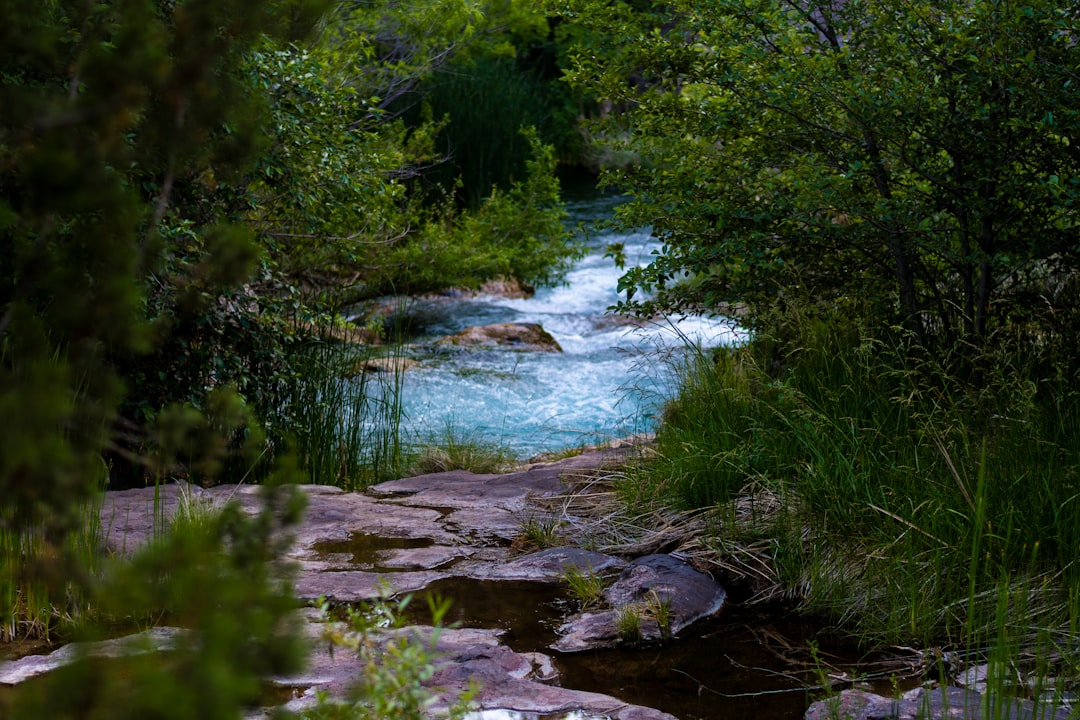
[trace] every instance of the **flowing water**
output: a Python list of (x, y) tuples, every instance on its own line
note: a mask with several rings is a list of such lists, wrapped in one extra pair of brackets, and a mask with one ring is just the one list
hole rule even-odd
[[(432, 351), (420, 355), (421, 366), (408, 371), (402, 382), (403, 429), (406, 438), (420, 442), (437, 440), (445, 434), (504, 445), (521, 458), (652, 430), (660, 403), (672, 394), (673, 357), (684, 355), (688, 346), (713, 347), (738, 341), (739, 332), (728, 319), (686, 318), (643, 324), (612, 316), (606, 310), (617, 302), (617, 281), (622, 272), (604, 252), (608, 243), (622, 243), (628, 263), (645, 263), (659, 246), (646, 231), (623, 233), (592, 231), (579, 234), (589, 252), (567, 275), (565, 286), (539, 289), (531, 299), (509, 299), (500, 297), (440, 298), (413, 301), (407, 312), (415, 336), (409, 340), (417, 346), (471, 326), (511, 322), (541, 324), (561, 345), (563, 353), (467, 349)], [(609, 218), (620, 197), (595, 193), (568, 203), (573, 226)]]
[[(603, 252), (608, 243), (622, 243), (628, 262), (646, 263), (658, 246), (646, 231), (619, 234), (595, 230), (582, 237), (589, 252), (568, 274), (566, 285), (539, 290), (533, 298), (518, 300), (490, 297), (419, 300), (409, 309), (416, 347), (469, 326), (506, 322), (540, 323), (562, 345), (563, 353), (533, 353), (504, 350), (416, 351), (422, 364), (406, 373), (401, 384), (406, 437), (437, 440), (449, 429), (471, 439), (501, 442), (521, 458), (653, 429), (660, 404), (674, 392), (673, 371), (690, 347), (714, 347), (740, 341), (740, 330), (721, 319), (684, 319), (638, 326), (608, 315), (607, 308), (617, 302), (616, 285), (621, 272)], [(754, 717), (769, 720), (794, 720), (802, 716), (816, 680), (804, 650), (811, 639), (828, 649), (830, 641), (819, 626), (796, 619), (729, 610), (720, 617), (694, 626), (675, 642), (661, 646), (555, 655), (563, 686), (609, 694), (631, 703), (660, 708), (684, 720)], [(451, 579), (435, 584), (430, 591), (455, 600), (447, 621), (470, 627), (496, 627), (505, 631), (504, 640), (513, 650), (547, 652), (559, 623), (572, 609), (563, 587), (542, 584)], [(357, 535), (345, 546), (326, 546), (322, 552), (349, 552), (356, 568), (380, 571), (380, 552), (431, 543)], [(608, 218), (620, 198), (591, 193), (569, 203), (573, 225)], [(470, 720), (541, 720), (538, 715), (486, 710)], [(598, 720), (577, 712), (541, 718), (546, 720)]]

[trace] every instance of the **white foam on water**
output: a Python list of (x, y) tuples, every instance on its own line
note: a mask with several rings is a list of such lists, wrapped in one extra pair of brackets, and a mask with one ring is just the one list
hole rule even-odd
[(661, 404), (674, 393), (675, 356), (742, 341), (742, 333), (729, 319), (692, 317), (646, 322), (614, 316), (607, 310), (618, 302), (617, 282), (624, 271), (603, 254), (607, 244), (621, 242), (628, 264), (646, 264), (661, 246), (645, 231), (620, 234), (600, 234), (590, 238), (590, 252), (568, 273), (566, 285), (538, 290), (533, 298), (513, 299), (489, 296), (458, 300), (442, 308), (450, 319), (439, 325), (445, 330), (459, 318), (463, 327), (471, 317), (486, 323), (503, 322), (539, 323), (562, 347), (563, 353), (477, 350), (463, 350), (425, 360), (405, 375), (403, 397), (405, 435), (430, 442), (450, 428), (471, 438), (499, 442), (524, 456), (610, 439), (653, 429)]

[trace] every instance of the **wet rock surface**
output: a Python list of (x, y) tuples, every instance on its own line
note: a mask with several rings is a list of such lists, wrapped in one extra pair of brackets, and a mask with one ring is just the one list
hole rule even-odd
[(16, 685), (32, 678), (55, 670), (72, 662), (81, 657), (120, 657), (169, 650), (174, 646), (177, 637), (185, 633), (184, 629), (169, 627), (157, 627), (129, 636), (98, 642), (88, 642), (72, 643), (59, 648), (48, 654), (27, 656), (13, 661), (0, 663), (0, 685)]
[(562, 349), (553, 336), (536, 323), (500, 323), (489, 325), (471, 327), (442, 339), (438, 344), (466, 347), (498, 347), (524, 351), (545, 352), (562, 352)]
[(505, 580), (518, 580), (542, 582), (557, 582), (562, 580), (568, 571), (575, 570), (584, 573), (600, 573), (621, 569), (626, 566), (626, 562), (616, 557), (584, 549), (571, 547), (560, 547), (547, 549), (516, 558), (506, 563), (488, 568), (478, 568), (471, 571), (471, 576), (480, 579)]
[(988, 699), (976, 692), (956, 687), (917, 688), (906, 693), (897, 700), (857, 689), (845, 690), (835, 697), (813, 703), (804, 716), (804, 720), (832, 720), (839, 717), (848, 720), (980, 720), (992, 718), (1003, 720), (1063, 720), (1071, 716), (1067, 709), (1055, 707), (1048, 703), (1037, 705), (1027, 700), (1004, 697), (990, 704), (994, 708), (992, 712), (984, 712)]
[[(612, 590), (612, 598), (636, 598), (650, 592), (669, 597), (686, 622), (695, 612), (683, 612), (683, 602), (672, 588), (679, 582), (697, 582), (680, 561), (651, 560), (628, 565), (625, 559), (577, 548), (553, 548), (520, 557), (510, 549), (511, 540), (520, 534), (530, 500), (567, 493), (567, 477), (621, 464), (633, 449), (625, 446), (587, 453), (501, 475), (483, 475), (460, 471), (431, 474), (383, 483), (364, 493), (348, 493), (332, 487), (301, 486), (309, 504), (288, 556), (296, 565), (295, 593), (302, 599), (349, 603), (420, 591), (448, 577), (547, 584), (561, 581), (568, 569), (607, 574), (628, 573), (635, 579)], [(500, 642), (500, 630), (441, 629), (436, 648), (439, 658), (436, 672), (427, 684), (441, 698), (434, 708), (443, 707), (475, 681), (482, 685), (476, 700), (481, 709), (503, 709), (525, 714), (544, 715), (575, 712), (615, 720), (673, 720), (673, 716), (650, 708), (628, 704), (611, 696), (559, 687), (552, 658), (538, 652), (516, 652)], [(100, 511), (107, 549), (125, 555), (150, 541), (171, 516), (186, 504), (217, 506), (234, 501), (250, 513), (260, 508), (260, 488), (249, 486), (226, 486), (204, 489), (182, 483), (108, 493)], [(273, 679), (276, 685), (293, 689), (298, 696), (287, 706), (293, 710), (315, 702), (316, 690), (342, 698), (361, 672), (354, 654), (340, 650), (331, 654), (322, 636), (324, 623), (307, 609), (307, 629), (313, 654), (308, 669), (302, 677)], [(400, 631), (416, 633), (419, 639), (430, 638), (431, 628), (415, 627)], [(75, 651), (63, 651), (57, 662), (71, 661)], [(37, 666), (38, 660), (24, 660), (22, 668)]]
[[(665, 554), (653, 554), (632, 561), (623, 571), (618, 580), (604, 591), (604, 598), (612, 608), (597, 612), (583, 613), (571, 619), (559, 628), (559, 638), (552, 648), (564, 652), (573, 652), (614, 646), (621, 641), (658, 640), (673, 636), (696, 621), (713, 615), (721, 609), (726, 599), (726, 592), (712, 577), (696, 570), (681, 559)], [(628, 612), (637, 615), (634, 637), (627, 638), (623, 619)]]
[[(628, 704), (606, 695), (559, 687), (557, 673), (551, 658), (541, 653), (518, 653), (501, 644), (499, 630), (462, 628), (455, 629), (414, 626), (384, 633), (381, 640), (388, 641), (403, 634), (412, 641), (432, 648), (438, 660), (428, 684), (437, 695), (431, 710), (437, 716), (474, 682), (479, 688), (473, 702), (480, 709), (504, 709), (526, 714), (549, 715), (576, 711), (592, 716), (620, 720), (675, 720), (673, 716), (654, 709)], [(284, 706), (286, 710), (299, 711), (315, 705), (317, 692), (325, 692), (334, 697), (345, 697), (362, 670), (356, 658), (340, 651), (331, 654), (322, 641), (323, 624), (313, 611), (309, 611), (308, 634), (314, 649), (304, 676), (274, 678), (274, 683), (280, 687), (296, 689), (298, 696)], [(252, 720), (269, 717), (269, 710), (251, 716)]]

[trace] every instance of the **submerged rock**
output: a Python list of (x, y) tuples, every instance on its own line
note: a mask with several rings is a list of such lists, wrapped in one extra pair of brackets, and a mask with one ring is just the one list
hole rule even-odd
[[(726, 599), (726, 591), (710, 576), (696, 570), (684, 561), (671, 555), (657, 554), (639, 558), (630, 563), (621, 576), (604, 594), (612, 609), (581, 614), (572, 618), (558, 629), (559, 638), (551, 647), (561, 652), (574, 652), (603, 647), (611, 647), (622, 641), (663, 639), (674, 635), (698, 620), (714, 615), (721, 609)], [(628, 613), (637, 616), (635, 638), (624, 637), (631, 628), (625, 621)]]
[(439, 340), (437, 344), (447, 344), (462, 347), (505, 347), (517, 350), (545, 352), (562, 352), (561, 346), (541, 325), (534, 323), (500, 323), (491, 325), (471, 327)]
[(503, 474), (479, 474), (464, 470), (451, 470), (385, 482), (369, 488), (369, 493), (378, 498), (397, 498), (397, 503), (431, 508), (492, 510), (501, 509), (519, 512), (524, 510), (527, 499), (532, 496), (547, 496), (566, 491), (561, 476), (564, 469), (560, 463), (536, 466), (523, 471)]

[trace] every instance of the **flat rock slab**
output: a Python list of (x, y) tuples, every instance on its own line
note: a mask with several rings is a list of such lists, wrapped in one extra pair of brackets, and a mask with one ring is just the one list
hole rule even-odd
[(487, 580), (512, 580), (545, 582), (549, 583), (561, 581), (569, 570), (573, 569), (583, 573), (600, 573), (611, 570), (622, 570), (627, 564), (624, 560), (608, 555), (575, 547), (560, 547), (547, 549), (516, 558), (506, 563), (470, 571), (470, 577)]
[(298, 486), (307, 495), (308, 503), (302, 524), (295, 530), (297, 546), (309, 548), (317, 543), (348, 539), (354, 534), (359, 533), (387, 538), (428, 538), (435, 544), (458, 544), (457, 535), (444, 529), (440, 522), (446, 513), (433, 507), (382, 502), (366, 494), (345, 492), (333, 487), (331, 493), (318, 486)]
[[(518, 472), (499, 475), (480, 475), (463, 471), (436, 473), (384, 483), (366, 493), (346, 492), (334, 487), (306, 485), (296, 487), (308, 497), (303, 523), (294, 530), (295, 540), (289, 556), (298, 563), (296, 586), (303, 599), (324, 597), (343, 602), (369, 600), (391, 592), (415, 592), (446, 576), (459, 560), (469, 560), (459, 574), (479, 578), (494, 574), (509, 561), (508, 543), (522, 531), (521, 514), (531, 497), (553, 496), (568, 491), (564, 478), (619, 463), (633, 448), (613, 447), (549, 463), (538, 463)], [(261, 508), (261, 487), (246, 485), (218, 486), (206, 490), (185, 482), (106, 493), (100, 512), (106, 548), (115, 554), (129, 554), (154, 538), (185, 505), (220, 506), (233, 501), (252, 514)], [(380, 552), (365, 560), (319, 549), (328, 543), (347, 542), (358, 534), (401, 539), (427, 539), (429, 547)]]
[(451, 511), (445, 515), (441, 524), (448, 531), (455, 534), (458, 538), (483, 545), (492, 540), (504, 543), (508, 543), (522, 533), (523, 522), (520, 512), (494, 506), (487, 508), (467, 507)]
[[(640, 619), (639, 640), (655, 640), (676, 634), (698, 620), (714, 615), (721, 609), (726, 599), (726, 591), (710, 576), (696, 570), (683, 560), (667, 554), (655, 554), (636, 559), (624, 569), (620, 578), (603, 593), (612, 609), (579, 614), (558, 628), (559, 638), (551, 647), (561, 652), (573, 652), (614, 646), (620, 642), (620, 616), (626, 612), (636, 612)], [(656, 608), (661, 605), (666, 609), (666, 628), (658, 623)]]
[[(568, 492), (567, 479), (619, 464), (637, 449), (623, 444), (497, 476), (458, 471), (437, 473), (383, 483), (361, 494), (323, 486), (299, 486), (309, 503), (288, 555), (298, 568), (294, 587), (299, 598), (355, 602), (420, 591), (437, 581), (454, 576), (483, 580), (525, 580), (549, 583), (561, 579), (569, 568), (597, 572), (626, 568), (625, 560), (580, 549), (558, 548), (515, 559), (510, 557), (509, 542), (523, 531), (523, 516), (532, 498), (557, 496)], [(445, 707), (475, 679), (483, 682), (477, 701), (481, 709), (507, 710), (526, 715), (577, 713), (579, 717), (613, 720), (674, 720), (672, 716), (652, 709), (626, 704), (609, 696), (556, 687), (554, 663), (543, 653), (517, 653), (500, 644), (496, 630), (444, 629), (438, 639), (439, 665), (429, 684)], [(182, 483), (157, 487), (107, 493), (100, 512), (108, 549), (126, 555), (152, 540), (187, 502), (215, 506), (234, 501), (251, 514), (261, 509), (261, 487), (225, 486), (203, 489)], [(311, 664), (303, 676), (274, 679), (277, 684), (302, 694), (287, 706), (296, 709), (314, 704), (316, 689), (342, 698), (362, 671), (355, 656), (342, 650), (330, 654), (318, 622), (309, 622)], [(642, 591), (664, 592), (659, 578), (648, 585), (638, 578)], [(411, 628), (406, 631), (429, 635), (431, 629)], [(25, 668), (39, 662), (27, 659)]]
[[(579, 713), (584, 716), (614, 720), (676, 720), (673, 716), (653, 709), (627, 704), (607, 695), (566, 689), (548, 683), (557, 679), (557, 672), (551, 658), (541, 653), (518, 653), (499, 643), (500, 631), (480, 629), (440, 629), (434, 642), (435, 630), (429, 627), (418, 626), (382, 633), (382, 642), (405, 634), (414, 642), (431, 647), (435, 657), (434, 673), (424, 684), (437, 698), (430, 710), (435, 717), (474, 683), (479, 683), (480, 689), (474, 700), (478, 710), (510, 710), (518, 713), (544, 715), (563, 713)], [(274, 685), (295, 689), (302, 694), (285, 706), (285, 710), (300, 711), (315, 705), (317, 692), (324, 692), (333, 697), (345, 697), (363, 670), (356, 656), (339, 649), (331, 654), (325, 642), (320, 642), (323, 626), (309, 613), (308, 633), (314, 648), (307, 671), (302, 676), (274, 678)], [(267, 710), (251, 717), (266, 718), (271, 714)]]
[[(522, 532), (523, 514), (531, 498), (567, 493), (566, 478), (586, 475), (607, 466), (617, 466), (637, 451), (632, 445), (619, 443), (606, 448), (547, 463), (536, 463), (517, 472), (495, 475), (457, 471), (429, 474), (383, 483), (362, 494), (325, 486), (297, 486), (307, 496), (307, 509), (288, 557), (297, 562), (296, 588), (301, 599), (325, 597), (342, 603), (369, 600), (390, 593), (416, 592), (452, 574), (479, 579), (514, 579), (547, 582), (559, 580), (569, 566), (597, 572), (622, 566), (622, 561), (582, 550), (556, 549), (529, 558), (511, 559), (507, 545)], [(113, 553), (128, 554), (151, 540), (185, 504), (217, 506), (236, 501), (247, 513), (259, 511), (261, 488), (248, 485), (222, 486), (206, 489), (183, 483), (106, 493), (100, 513), (106, 546)], [(347, 544), (358, 535), (426, 541), (428, 546), (378, 551), (365, 558), (326, 549), (336, 543)]]
[(450, 471), (418, 476), (382, 483), (368, 489), (373, 496), (383, 498), (399, 497), (404, 504), (436, 508), (499, 508), (512, 511), (524, 510), (526, 499), (532, 495), (544, 496), (565, 492), (566, 487), (561, 477), (563, 470), (556, 464), (535, 466), (526, 471), (503, 474), (477, 474), (463, 470)]
[(397, 572), (393, 573), (362, 571), (348, 571), (326, 572), (302, 568), (295, 582), (294, 592), (298, 598), (311, 601), (324, 598), (341, 603), (351, 603), (371, 601), (395, 595), (419, 592), (438, 580), (448, 578), (448, 574), (435, 571)]
[(398, 498), (398, 502), (432, 508), (458, 509), (462, 508), (483, 509), (498, 507), (513, 511), (521, 511), (527, 498), (531, 496), (548, 496), (567, 492), (565, 478), (588, 473), (607, 466), (615, 466), (623, 462), (635, 452), (633, 447), (619, 446), (584, 453), (556, 461), (533, 464), (520, 471), (498, 474), (478, 474), (463, 470), (457, 470), (422, 475), (385, 482), (369, 488), (368, 493), (377, 498)]
[(200, 487), (182, 482), (159, 486), (107, 492), (99, 512), (104, 546), (109, 553), (124, 555), (129, 554), (147, 543), (163, 530), (184, 503), (214, 503), (213, 499)]
[(45, 655), (31, 655), (12, 661), (0, 662), (0, 685), (15, 685), (37, 676), (47, 673), (69, 664), (82, 657), (122, 657), (144, 653), (164, 651), (173, 648), (177, 637), (188, 631), (171, 627), (156, 627), (130, 636), (97, 642), (83, 642), (71, 643)]
[(988, 698), (976, 692), (955, 687), (933, 689), (917, 688), (906, 693), (898, 700), (859, 690), (845, 690), (835, 697), (813, 703), (804, 716), (804, 720), (832, 720), (837, 717), (849, 720), (989, 720), (1063, 720), (1071, 716), (1068, 710), (1045, 702), (1037, 706), (1029, 700), (1002, 697), (995, 705), (993, 713), (984, 714), (983, 710)]

